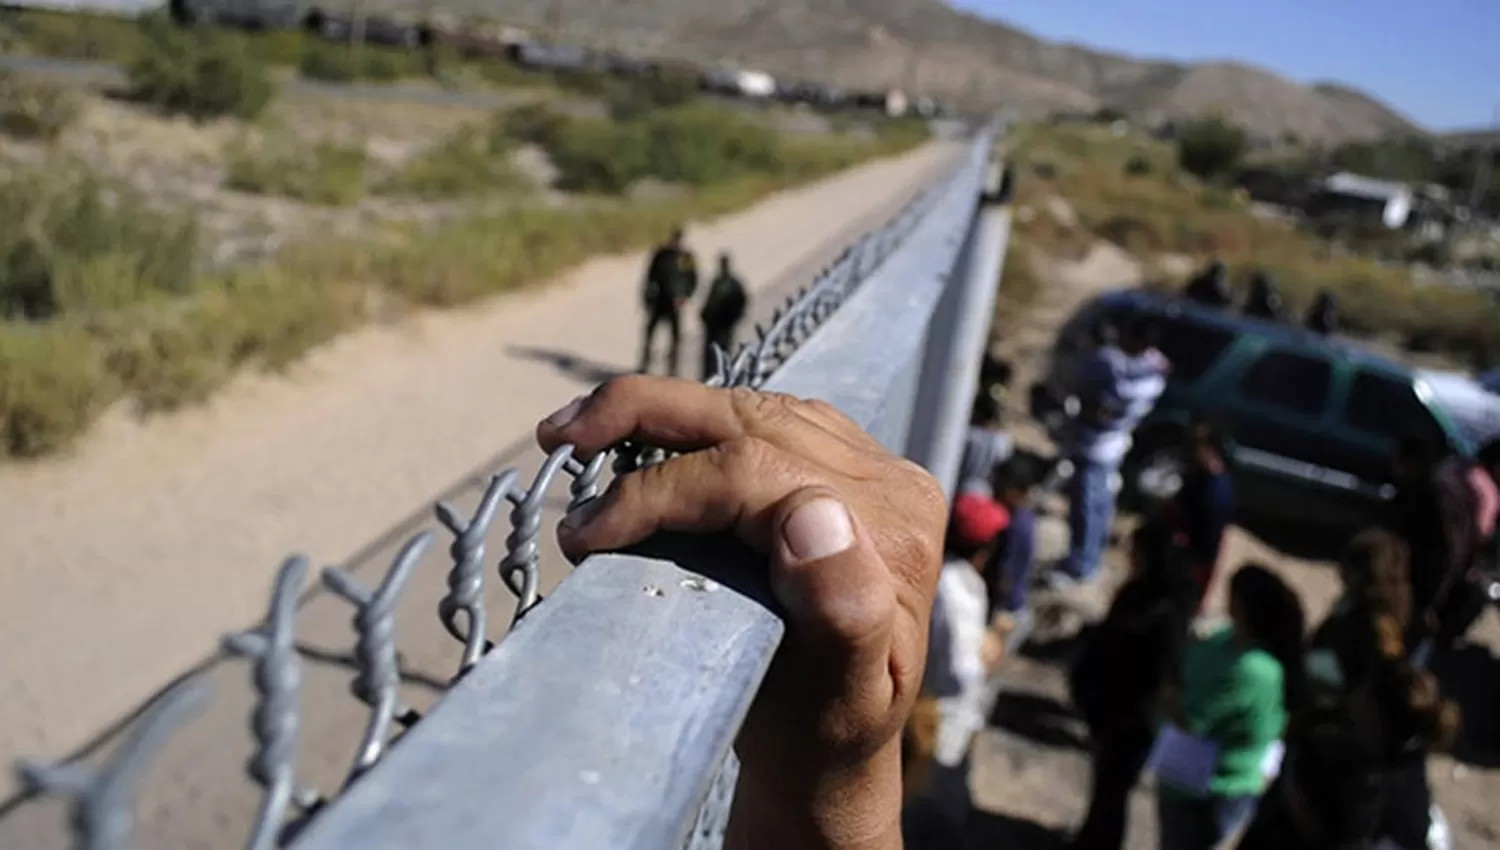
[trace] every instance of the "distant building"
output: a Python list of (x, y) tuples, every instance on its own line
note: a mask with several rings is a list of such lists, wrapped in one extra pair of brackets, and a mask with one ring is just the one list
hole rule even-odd
[(1309, 217), (1319, 219), (1341, 219), (1357, 227), (1371, 228), (1400, 229), (1406, 227), (1412, 218), (1415, 205), (1415, 194), (1410, 187), (1402, 183), (1375, 179), (1346, 172), (1339, 172), (1324, 179), (1316, 185), (1305, 202), (1304, 211)]

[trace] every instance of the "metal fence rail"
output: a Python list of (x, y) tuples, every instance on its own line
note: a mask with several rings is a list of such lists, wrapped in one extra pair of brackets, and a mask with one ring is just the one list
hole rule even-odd
[[(733, 741), (782, 636), (782, 623), (763, 581), (764, 559), (729, 538), (657, 537), (631, 553), (590, 557), (541, 605), (538, 547), (547, 492), (567, 480), (570, 509), (597, 495), (608, 472), (625, 472), (665, 456), (651, 447), (630, 446), (583, 464), (565, 446), (552, 454), (528, 484), (514, 468), (494, 475), (471, 518), (438, 504), (435, 516), (451, 535), (448, 589), (437, 613), (462, 648), (449, 692), (423, 717), (401, 703), (395, 612), (409, 577), (436, 537), (426, 530), (409, 539), (376, 589), (333, 567), (321, 572), (322, 583), (352, 606), (356, 634), (354, 695), (370, 709), (360, 746), (340, 789), (305, 788), (297, 772), (301, 670), (293, 632), (297, 598), (307, 580), (308, 561), (294, 556), (281, 567), (263, 625), (225, 639), (226, 649), (250, 662), (259, 699), (251, 721), (257, 748), (247, 770), (264, 793), (248, 847), (349, 848), (638, 848), (717, 847), (722, 840), (737, 772)], [(952, 477), (1008, 229), (1008, 215), (989, 204), (994, 127), (978, 133), (964, 162), (880, 228), (862, 238), (779, 311), (755, 343), (722, 360), (713, 384), (761, 388), (830, 401), (895, 452), (931, 460), (943, 479)], [(69, 797), (76, 846), (98, 850), (130, 847), (135, 783), (165, 738), (205, 701), (207, 684), (190, 678), (153, 702), (104, 766), (22, 764), (20, 773), (31, 792)], [(513, 626), (498, 646), (490, 643), (484, 599), (487, 542), (504, 506), (510, 528), (498, 572), (516, 598)]]

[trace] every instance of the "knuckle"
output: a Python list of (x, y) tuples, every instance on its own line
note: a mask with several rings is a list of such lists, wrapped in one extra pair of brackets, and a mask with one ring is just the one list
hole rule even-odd
[(742, 481), (763, 475), (768, 468), (773, 465), (774, 447), (764, 440), (753, 436), (745, 436), (724, 443), (717, 447), (714, 458), (721, 473), (730, 481)]
[(592, 395), (595, 402), (601, 404), (613, 404), (628, 399), (646, 391), (654, 379), (648, 376), (638, 375), (625, 375), (611, 378), (598, 386)]

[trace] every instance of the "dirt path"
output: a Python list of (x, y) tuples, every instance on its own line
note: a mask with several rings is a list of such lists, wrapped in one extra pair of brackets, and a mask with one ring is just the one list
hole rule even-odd
[[(0, 578), (0, 760), (7, 765), (16, 756), (60, 753), (75, 746), (212, 650), (220, 633), (260, 619), (273, 572), (290, 547), (299, 547), (318, 564), (343, 560), (456, 482), (469, 480), (503, 448), (529, 436), (536, 419), (607, 375), (634, 366), (639, 335), (636, 303), (641, 257), (627, 256), (592, 261), (546, 289), (500, 299), (461, 313), (440, 313), (350, 335), (320, 350), (285, 378), (244, 378), (205, 407), (141, 424), (125, 414), (110, 415), (72, 458), (0, 469), (0, 535), (7, 564)], [(689, 230), (689, 241), (705, 265), (721, 250), (732, 250), (746, 279), (760, 295), (794, 275), (803, 283), (854, 235), (873, 226), (954, 161), (962, 146), (941, 141), (906, 156), (870, 165), (771, 199), (746, 212)], [(348, 652), (347, 611), (328, 602), (308, 606), (309, 641), (323, 633), (335, 652)], [(696, 346), (685, 346), (684, 366), (696, 369)], [(225, 769), (240, 771), (243, 755), (230, 755)], [(141, 846), (191, 846), (192, 842), (149, 841)], [(383, 555), (378, 543), (353, 560)], [(412, 617), (433, 620), (427, 601)], [(511, 463), (529, 460), (520, 448), (510, 451)], [(243, 728), (242, 705), (231, 725)]]
[[(1070, 638), (1035, 642), (1007, 665), (1007, 690), (1002, 696), (989, 729), (979, 738), (971, 782), (980, 815), (976, 830), (977, 846), (1025, 850), (1062, 850), (1086, 812), (1090, 777), (1085, 728), (1068, 711), (1064, 664), (1076, 647)], [(1465, 738), (1460, 747), (1461, 762), (1445, 756), (1432, 759), (1430, 771), (1435, 796), (1450, 821), (1457, 850), (1477, 850), (1500, 841), (1500, 819), (1492, 803), (1500, 794), (1500, 752), (1496, 752), (1495, 718), (1500, 715), (1500, 669), (1495, 650), (1500, 647), (1500, 619), (1491, 614), (1471, 635), (1475, 642), (1459, 652), (1451, 669), (1440, 673), (1449, 694), (1460, 701), (1466, 716)], [(1010, 398), (1009, 427), (1021, 446), (1050, 453), (1045, 433), (1025, 414), (1026, 390), (1047, 366), (1047, 355), (1060, 325), (1089, 297), (1138, 282), (1142, 269), (1128, 253), (1108, 244), (1095, 246), (1080, 262), (1057, 264), (1046, 272), (1036, 303), (1005, 323), (1009, 330), (991, 347), (1016, 369)], [(1208, 614), (1223, 615), (1226, 578), (1244, 562), (1259, 562), (1278, 572), (1300, 595), (1310, 622), (1321, 620), (1339, 591), (1331, 565), (1304, 561), (1279, 552), (1237, 529), (1226, 542), (1223, 570), (1209, 596)], [(1133, 796), (1128, 850), (1151, 850), (1157, 846), (1153, 792), (1143, 786)], [(1044, 519), (1042, 558), (1065, 552), (1066, 534), (1061, 518)], [(1115, 581), (1123, 568), (1118, 552), (1110, 552), (1108, 565)]]

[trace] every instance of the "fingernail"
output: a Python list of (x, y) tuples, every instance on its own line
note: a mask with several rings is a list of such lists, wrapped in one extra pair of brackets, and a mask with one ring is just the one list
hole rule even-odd
[(603, 498), (595, 497), (583, 502), (564, 516), (561, 522), (562, 527), (568, 531), (576, 531), (587, 525), (600, 511), (603, 505)]
[(785, 521), (781, 530), (782, 539), (790, 555), (798, 562), (816, 561), (841, 553), (854, 545), (855, 535), (848, 509), (832, 498), (817, 498), (798, 507)]
[(572, 422), (580, 413), (587, 396), (579, 396), (544, 419), (545, 424), (555, 428), (561, 428)]

